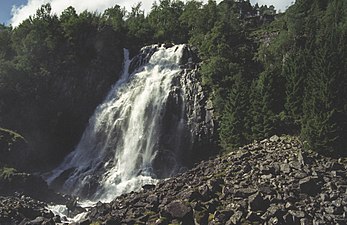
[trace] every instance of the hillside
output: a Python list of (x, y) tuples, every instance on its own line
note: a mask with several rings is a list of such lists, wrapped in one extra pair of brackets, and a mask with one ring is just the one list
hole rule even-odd
[(321, 156), (315, 153), (305, 151), (297, 138), (288, 136), (274, 136), (267, 139), (244, 146), (237, 150), (200, 163), (190, 170), (175, 177), (164, 180), (152, 187), (143, 187), (147, 189), (139, 193), (132, 193), (120, 196), (108, 204), (99, 204), (88, 213), (90, 221), (101, 221), (107, 224), (245, 224), (344, 224), (347, 220), (346, 216), (347, 210), (347, 172), (346, 158), (333, 159)]
[[(347, 158), (341, 158), (335, 159), (326, 157), (304, 150), (301, 143), (296, 137), (286, 136), (274, 136), (268, 139), (254, 142), (234, 151), (200, 163), (190, 170), (171, 178), (159, 181), (156, 185), (145, 185), (142, 191), (122, 195), (116, 198), (110, 203), (99, 203), (94, 207), (88, 210), (87, 219), (82, 220), (79, 224), (203, 224), (318, 224), (343, 224), (347, 221), (346, 217), (347, 209)], [(45, 213), (45, 219), (37, 224), (48, 224), (42, 222), (51, 220), (49, 224), (53, 224), (53, 214)], [(6, 221), (6, 216), (11, 214), (2, 214), (0, 221)], [(8, 209), (10, 206), (2, 205), (1, 210)], [(16, 211), (18, 207), (13, 207), (11, 211)], [(9, 201), (3, 198), (0, 202)]]

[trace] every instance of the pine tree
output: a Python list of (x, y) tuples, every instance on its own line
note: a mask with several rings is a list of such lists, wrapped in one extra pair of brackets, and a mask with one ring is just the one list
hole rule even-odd
[(274, 77), (275, 75), (272, 70), (267, 70), (260, 75), (259, 79), (255, 81), (252, 86), (252, 113), (252, 135), (253, 139), (261, 139), (270, 136), (274, 134), (276, 129), (274, 121), (275, 119), (274, 107), (276, 99), (275, 97), (276, 93), (274, 90)]
[(285, 110), (285, 114), (287, 115), (289, 123), (287, 128), (294, 129), (295, 134), (298, 130), (300, 125), (300, 120), (302, 116), (302, 108), (304, 91), (304, 87), (307, 71), (306, 67), (307, 67), (306, 59), (304, 51), (300, 50), (295, 50), (287, 57), (283, 67), (283, 72), (286, 79), (286, 93), (285, 106), (284, 104)]
[(254, 80), (256, 81), (253, 81), (250, 89), (250, 98), (251, 108), (250, 113), (252, 118), (251, 119), (251, 139), (253, 139), (257, 140), (263, 138), (262, 130), (263, 118), (261, 111), (262, 111), (261, 102), (261, 92), (258, 84), (258, 80)]
[(243, 78), (239, 74), (235, 78), (235, 83), (228, 96), (224, 109), (221, 120), (221, 125), (219, 130), (220, 142), (221, 146), (225, 149), (228, 149), (245, 144), (248, 140), (247, 139), (249, 131), (248, 114), (249, 109), (248, 94), (248, 89), (246, 84)]
[(304, 115), (301, 135), (303, 139), (307, 141), (309, 147), (317, 151), (327, 154), (334, 154), (339, 153), (346, 154), (345, 148), (347, 135), (346, 124), (347, 119), (346, 108), (346, 75), (347, 69), (346, 62), (347, 61), (346, 48), (346, 14), (345, 14), (346, 4), (340, 1), (332, 1), (328, 6), (324, 16), (322, 20), (323, 24), (316, 41), (318, 47), (315, 51), (313, 63), (309, 75), (304, 103)]
[(303, 139), (307, 141), (310, 147), (317, 151), (329, 154), (334, 152), (339, 147), (339, 143), (341, 140), (340, 134), (342, 134), (342, 128), (339, 123), (339, 111), (335, 104), (336, 99), (340, 98), (337, 84), (338, 80), (336, 76), (336, 68), (334, 68), (331, 62), (335, 57), (324, 47), (317, 50), (313, 64), (312, 70), (310, 72), (306, 94), (304, 101), (304, 114), (302, 126), (302, 132), (301, 132)]

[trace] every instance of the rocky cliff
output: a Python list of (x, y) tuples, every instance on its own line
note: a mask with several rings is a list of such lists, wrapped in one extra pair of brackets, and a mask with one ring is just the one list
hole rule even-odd
[[(216, 122), (214, 115), (214, 110), (212, 102), (209, 97), (208, 92), (203, 86), (201, 82), (201, 76), (199, 73), (199, 64), (200, 60), (197, 54), (197, 50), (186, 44), (180, 63), (181, 73), (172, 80), (172, 87), (168, 97), (163, 118), (163, 122), (161, 130), (159, 145), (159, 151), (157, 155), (157, 160), (153, 163), (160, 166), (161, 162), (165, 161), (165, 164), (171, 160), (162, 160), (174, 153), (174, 160), (180, 163), (182, 167), (191, 168), (193, 164), (218, 153)], [(178, 135), (176, 130), (171, 128), (181, 126), (180, 133), (179, 144), (176, 139), (172, 138)]]

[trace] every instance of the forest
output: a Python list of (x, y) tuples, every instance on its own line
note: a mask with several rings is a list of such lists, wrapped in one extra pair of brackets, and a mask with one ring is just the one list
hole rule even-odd
[(133, 55), (143, 46), (155, 43), (187, 43), (195, 47), (200, 57), (200, 79), (208, 91), (213, 102), (218, 129), (218, 144), (221, 151), (230, 151), (254, 140), (261, 140), (275, 134), (288, 134), (298, 136), (307, 148), (331, 156), (347, 155), (347, 0), (298, 0), (283, 13), (277, 13), (273, 6), (252, 5), (248, 0), (224, 0), (218, 4), (212, 0), (205, 4), (198, 1), (160, 0), (147, 15), (141, 9), (141, 4), (136, 5), (129, 12), (117, 5), (100, 13), (85, 11), (79, 14), (70, 6), (60, 15), (52, 14), (50, 4), (43, 5), (36, 13), (16, 27), (0, 25), (0, 141), (9, 131), (24, 139), (26, 156), (21, 158), (11, 147), (12, 143), (1, 149), (0, 166), (9, 164), (32, 170), (42, 170), (54, 167), (72, 150), (78, 141), (90, 116), (119, 76), (123, 60), (123, 48), (128, 48)]

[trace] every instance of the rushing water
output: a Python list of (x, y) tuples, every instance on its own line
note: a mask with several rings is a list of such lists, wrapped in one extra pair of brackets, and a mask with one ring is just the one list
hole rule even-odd
[[(153, 161), (157, 157), (158, 145), (169, 94), (173, 92), (173, 80), (178, 77), (182, 71), (179, 64), (186, 45), (179, 45), (168, 48), (161, 46), (146, 47), (157, 51), (144, 51), (142, 59), (144, 59), (130, 75), (129, 68), (132, 63), (127, 50), (123, 51), (125, 57), (123, 73), (119, 81), (115, 84), (103, 103), (98, 106), (87, 127), (76, 149), (68, 155), (60, 166), (53, 170), (47, 181), (51, 183), (56, 181), (60, 177), (65, 176), (62, 188), (64, 192), (78, 196), (82, 196), (95, 201), (111, 201), (115, 196), (141, 188), (143, 184), (156, 183), (156, 174), (153, 168)], [(173, 124), (170, 128), (173, 141), (179, 145), (183, 126), (184, 103), (178, 111), (178, 123)], [(169, 173), (176, 169), (174, 161), (174, 166), (169, 167)]]

